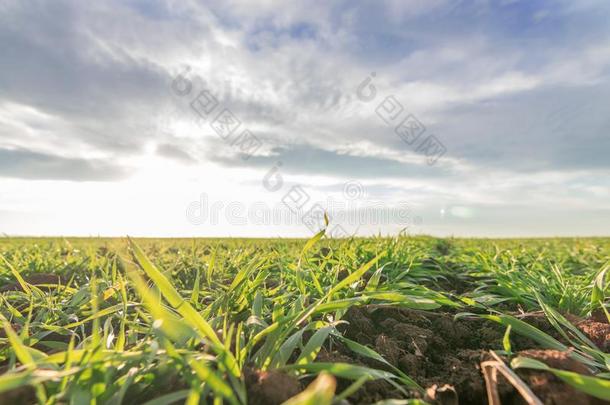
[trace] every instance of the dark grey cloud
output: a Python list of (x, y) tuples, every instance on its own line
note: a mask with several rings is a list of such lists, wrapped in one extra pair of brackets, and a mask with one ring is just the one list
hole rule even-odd
[[(97, 148), (121, 154), (137, 153), (141, 150), (143, 141), (152, 136), (152, 121), (160, 105), (169, 97), (168, 85), (172, 76), (161, 66), (149, 59), (132, 55), (118, 43), (113, 43), (102, 36), (98, 37), (94, 32), (100, 22), (96, 21), (93, 10), (77, 7), (72, 1), (59, 1), (54, 3), (40, 2), (35, 6), (21, 2), (10, 2), (9, 13), (0, 13), (0, 48), (2, 52), (0, 59), (0, 81), (1, 99), (33, 107), (48, 114), (59, 116), (71, 124), (70, 131), (66, 130), (64, 136), (86, 142)], [(106, 10), (100, 9), (99, 20), (107, 20), (111, 17)], [(108, 27), (110, 35), (120, 35), (113, 28)]]
[(126, 178), (129, 174), (128, 169), (104, 161), (68, 158), (24, 150), (16, 150), (0, 149), (0, 177), (7, 177), (34, 180), (59, 180), (82, 181), (114, 181)]
[(421, 155), (421, 164), (409, 164), (386, 158), (362, 156), (356, 156), (335, 151), (326, 150), (305, 144), (282, 147), (273, 147), (270, 156), (252, 156), (245, 160), (242, 154), (231, 155), (211, 153), (206, 158), (225, 166), (237, 166), (257, 168), (271, 168), (279, 162), (283, 163), (280, 169), (288, 173), (339, 176), (350, 178), (365, 178), (394, 177), (403, 178), (418, 177), (429, 178), (446, 176), (451, 174), (445, 168), (425, 165), (425, 157)]
[(186, 151), (180, 147), (175, 145), (169, 144), (161, 144), (157, 146), (156, 153), (160, 156), (167, 158), (176, 160), (184, 163), (191, 164), (197, 161)]
[(481, 167), (497, 168), (519, 172), (551, 170), (562, 171), (610, 168), (610, 103), (610, 85), (606, 83), (580, 87), (568, 86), (549, 87), (526, 93), (454, 107), (445, 111), (442, 119), (434, 128), (441, 134), (452, 156), (463, 159)]

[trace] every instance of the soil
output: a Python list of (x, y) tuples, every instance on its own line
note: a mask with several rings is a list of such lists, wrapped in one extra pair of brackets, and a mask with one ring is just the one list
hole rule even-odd
[[(531, 388), (535, 395), (542, 399), (545, 404), (577, 404), (581, 405), (592, 404), (604, 404), (604, 401), (594, 398), (574, 389), (560, 380), (551, 373), (534, 370), (521, 369), (516, 372), (527, 385)], [(563, 352), (555, 350), (527, 350), (519, 353), (519, 355), (536, 359), (543, 362), (553, 368), (572, 371), (586, 375), (590, 375), (589, 369), (581, 363), (570, 358), (568, 352)], [(517, 404), (521, 403), (526, 404), (519, 396), (515, 396), (513, 403)]]
[(475, 278), (463, 276), (456, 276), (464, 272), (462, 264), (447, 261), (445, 262), (439, 262), (437, 258), (433, 257), (428, 258), (423, 260), (422, 266), (427, 269), (431, 276), (436, 276), (432, 280), (422, 282), (423, 285), (449, 293), (458, 294), (463, 294), (476, 288)]
[[(23, 277), (25, 281), (29, 284), (37, 286), (47, 284), (61, 284), (61, 277), (54, 274), (50, 274), (41, 273), (37, 274), (33, 274), (28, 276)], [(0, 292), (13, 291), (23, 291), (21, 286), (18, 282), (14, 282), (0, 287)], [(39, 287), (43, 289), (45, 287)]]
[(592, 312), (591, 317), (590, 319), (596, 322), (606, 323), (606, 324), (610, 323), (608, 319), (608, 317), (602, 308), (598, 308)]
[(34, 388), (27, 386), (17, 388), (6, 392), (0, 393), (0, 405), (19, 404), (36, 404), (37, 402), (36, 394)]
[[(454, 396), (448, 391), (455, 392), (461, 403), (478, 404), (486, 403), (485, 385), (479, 364), (486, 356), (489, 349), (498, 349), (503, 335), (503, 329), (492, 324), (474, 320), (454, 321), (453, 314), (446, 313), (418, 311), (388, 307), (364, 307), (350, 309), (344, 318), (350, 323), (345, 332), (346, 337), (374, 348), (393, 365), (399, 368), (425, 388), (436, 386), (434, 390), (437, 394), (447, 383), (452, 389), (446, 387), (436, 397), (440, 399)], [(355, 403), (371, 403), (387, 397), (387, 391), (373, 392), (366, 386), (366, 391), (351, 399)], [(370, 366), (382, 368), (377, 361), (355, 357), (352, 361), (361, 362)], [(342, 351), (344, 355), (351, 356), (351, 352), (346, 349)]]
[(250, 369), (245, 369), (244, 373), (247, 391), (248, 403), (254, 405), (278, 405), (301, 392), (302, 388), (300, 382), (294, 377), (279, 371), (272, 370), (270, 371), (262, 371)]
[(607, 353), (610, 352), (610, 324), (606, 323), (598, 322), (589, 319), (577, 323), (576, 327), (588, 337), (598, 348)]
[[(397, 308), (368, 306), (351, 308), (343, 318), (350, 323), (343, 331), (346, 337), (373, 348), (391, 364), (403, 371), (427, 390), (426, 400), (431, 403), (444, 404), (487, 404), (485, 382), (480, 370), (480, 362), (489, 359), (489, 349), (501, 350), (504, 327), (487, 321), (467, 319), (455, 321), (452, 313), (428, 312)], [(600, 401), (581, 393), (578, 393), (550, 374), (536, 371), (523, 370), (526, 381), (543, 402), (548, 404), (563, 403), (596, 404)], [(566, 353), (543, 350), (534, 342), (513, 333), (511, 337), (512, 351), (521, 351), (525, 355), (538, 358), (551, 366), (587, 374), (586, 367), (568, 358)], [(372, 403), (387, 397), (402, 398), (401, 394), (386, 382), (365, 383), (365, 387), (349, 398), (351, 404)], [(388, 367), (376, 361), (361, 357), (339, 345), (334, 353), (321, 352), (318, 361), (337, 361), (361, 364), (383, 369)], [(577, 324), (580, 329), (602, 348), (610, 343), (610, 325), (588, 320)], [(520, 396), (507, 382), (500, 380), (499, 393), (503, 404), (522, 404)], [(526, 320), (561, 341), (562, 339), (549, 323), (541, 316)], [(575, 398), (578, 402), (558, 402), (563, 398)], [(343, 387), (340, 380), (338, 390)]]

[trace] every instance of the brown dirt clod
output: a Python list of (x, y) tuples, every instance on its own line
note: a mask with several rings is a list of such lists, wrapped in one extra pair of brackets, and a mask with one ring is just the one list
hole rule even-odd
[(576, 325), (578, 329), (582, 332), (594, 343), (604, 352), (610, 352), (610, 324), (607, 323), (597, 322), (593, 320), (585, 320), (580, 322)]
[(27, 386), (16, 388), (11, 390), (0, 393), (0, 404), (33, 404), (37, 403), (36, 394), (34, 388)]
[(377, 352), (383, 356), (386, 360), (392, 364), (397, 364), (402, 352), (397, 342), (393, 339), (382, 333), (382, 334), (376, 337), (375, 343), (375, 347)]
[[(592, 404), (600, 404), (604, 402), (579, 391), (564, 383), (551, 373), (542, 371), (525, 369), (520, 369), (516, 372), (532, 390), (534, 394), (546, 404), (577, 404), (581, 405)], [(527, 350), (519, 352), (519, 355), (535, 359), (541, 361), (551, 367), (575, 372), (586, 375), (591, 375), (586, 367), (581, 363), (569, 357), (570, 353), (569, 351), (564, 352), (555, 350)], [(513, 403), (524, 403), (519, 397), (515, 397)]]
[(548, 365), (549, 367), (571, 371), (581, 374), (590, 375), (590, 373), (586, 366), (570, 357), (570, 351), (546, 350), (526, 350), (519, 352), (520, 356), (531, 358), (541, 361)]
[[(23, 279), (29, 284), (37, 286), (47, 284), (61, 284), (61, 277), (57, 275), (53, 274), (48, 274), (40, 273), (38, 274), (33, 274), (28, 276), (24, 276)], [(23, 291), (21, 286), (18, 282), (14, 282), (0, 287), (0, 292), (15, 291)]]
[(597, 308), (592, 312), (591, 316), (591, 320), (595, 321), (596, 322), (606, 323), (606, 324), (610, 323), (608, 319), (608, 317), (605, 312), (602, 308)]
[(425, 401), (436, 404), (441, 405), (457, 405), (459, 404), (457, 392), (453, 386), (446, 384), (440, 387), (436, 384), (432, 385), (434, 386), (429, 387), (426, 391)]
[(245, 377), (249, 404), (258, 405), (278, 405), (284, 402), (290, 398), (298, 394), (302, 389), (300, 383), (296, 378), (282, 372), (273, 370), (269, 371), (264, 371), (245, 369)]

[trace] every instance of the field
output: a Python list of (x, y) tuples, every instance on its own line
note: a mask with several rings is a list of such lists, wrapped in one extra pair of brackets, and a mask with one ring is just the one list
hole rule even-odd
[(0, 239), (0, 403), (81, 404), (167, 404), (172, 403), (285, 404), (435, 403), (439, 404), (518, 403), (605, 403), (610, 400), (610, 317), (606, 308), (610, 291), (606, 279), (610, 261), (610, 239), (475, 240), (410, 237), (327, 240), (321, 233), (309, 240), (260, 239)]

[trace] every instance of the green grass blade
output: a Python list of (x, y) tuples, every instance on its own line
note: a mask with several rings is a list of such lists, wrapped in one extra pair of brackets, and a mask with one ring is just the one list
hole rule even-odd
[(311, 337), (303, 349), (295, 364), (305, 364), (310, 363), (314, 361), (322, 346), (334, 328), (334, 326), (329, 326), (320, 329), (315, 332)]
[(329, 374), (322, 372), (317, 377), (305, 390), (293, 397), (283, 403), (282, 405), (330, 405), (333, 403), (333, 399), (336, 387), (336, 381), (334, 377)]

